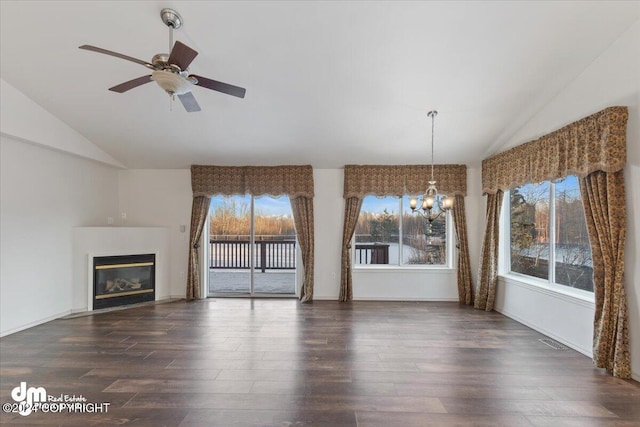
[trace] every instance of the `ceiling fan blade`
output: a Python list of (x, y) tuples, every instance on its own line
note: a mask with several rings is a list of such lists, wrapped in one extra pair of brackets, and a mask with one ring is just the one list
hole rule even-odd
[(148, 76), (143, 76), (123, 83), (113, 87), (109, 88), (109, 90), (119, 93), (123, 93), (131, 89), (135, 88), (144, 84), (152, 81), (151, 79), (151, 75), (146, 75)]
[(104, 49), (97, 47), (89, 45), (83, 45), (78, 48), (104, 54), (116, 57), (137, 63), (146, 67), (154, 70), (156, 69), (154, 65), (145, 61), (122, 54)]
[(188, 67), (198, 54), (198, 52), (184, 44), (179, 41), (176, 41), (172, 49), (169, 57), (167, 63), (177, 65), (182, 70), (186, 70)]
[(201, 111), (201, 109), (194, 96), (190, 91), (186, 93), (178, 96), (184, 107), (187, 112), (192, 112)]
[(195, 75), (191, 75), (188, 77), (193, 77), (197, 79), (196, 85), (227, 94), (241, 98), (244, 98), (247, 89), (236, 86), (213, 80), (199, 76)]

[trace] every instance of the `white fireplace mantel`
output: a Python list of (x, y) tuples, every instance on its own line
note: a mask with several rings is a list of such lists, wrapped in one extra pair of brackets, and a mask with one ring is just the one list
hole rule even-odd
[(73, 234), (74, 247), (73, 266), (72, 308), (72, 312), (92, 311), (92, 293), (93, 280), (92, 273), (93, 257), (102, 256), (125, 255), (152, 253), (156, 254), (156, 292), (155, 296), (156, 300), (168, 298), (170, 294), (168, 281), (169, 277), (170, 229), (166, 227), (76, 227)]

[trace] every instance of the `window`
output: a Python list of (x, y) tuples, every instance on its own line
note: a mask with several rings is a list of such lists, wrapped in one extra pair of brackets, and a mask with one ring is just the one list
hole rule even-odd
[(420, 215), (412, 212), (409, 206), (410, 196), (397, 197), (393, 196), (382, 197), (368, 196), (364, 199), (355, 231), (354, 260), (354, 266), (372, 265), (415, 266), (439, 266), (450, 267), (449, 262), (450, 256), (448, 252), (450, 245), (447, 238), (452, 234), (448, 229), (449, 223), (448, 218), (449, 214), (444, 212), (437, 219), (433, 221), (430, 232), (426, 227), (427, 220)]
[(569, 176), (558, 180), (527, 184), (509, 191), (506, 198), (509, 208), (509, 233), (506, 233), (509, 241), (509, 272), (530, 276), (547, 281), (548, 283), (593, 292), (593, 274), (591, 252), (577, 176)]

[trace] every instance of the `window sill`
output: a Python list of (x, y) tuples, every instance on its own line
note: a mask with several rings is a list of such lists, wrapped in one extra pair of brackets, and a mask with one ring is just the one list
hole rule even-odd
[(455, 273), (456, 269), (452, 267), (446, 266), (409, 266), (387, 265), (368, 265), (366, 266), (355, 266), (351, 269), (353, 273), (364, 272), (380, 272), (395, 273), (399, 272), (420, 273), (430, 272), (445, 273)]
[(498, 276), (506, 285), (514, 285), (550, 295), (562, 299), (576, 303), (576, 302), (589, 307), (594, 307), (594, 294), (589, 292), (567, 287), (566, 290), (563, 285), (551, 285), (547, 282), (528, 277), (524, 275), (510, 273)]

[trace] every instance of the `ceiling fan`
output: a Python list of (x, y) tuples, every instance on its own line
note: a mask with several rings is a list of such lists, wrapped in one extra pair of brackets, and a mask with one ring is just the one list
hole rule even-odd
[(181, 27), (183, 23), (181, 16), (174, 10), (166, 8), (161, 11), (162, 22), (170, 28), (170, 36), (169, 40), (170, 54), (157, 54), (148, 62), (122, 54), (90, 45), (83, 45), (78, 48), (116, 57), (140, 64), (150, 69), (152, 73), (120, 84), (108, 89), (115, 92), (123, 93), (144, 84), (154, 81), (173, 98), (177, 95), (187, 112), (201, 111), (201, 109), (191, 91), (195, 85), (241, 98), (245, 97), (246, 89), (189, 73), (188, 67), (199, 53), (179, 41), (173, 42), (173, 30)]

